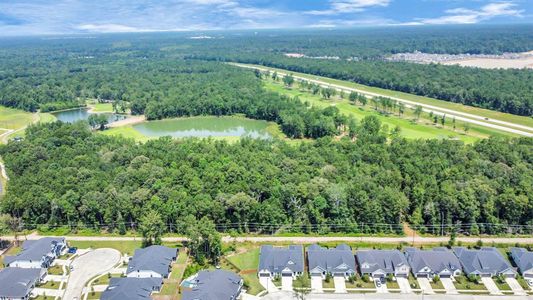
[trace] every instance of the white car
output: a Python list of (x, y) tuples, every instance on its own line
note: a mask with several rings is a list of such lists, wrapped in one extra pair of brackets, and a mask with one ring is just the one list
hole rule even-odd
[(533, 287), (533, 279), (526, 279), (527, 284), (531, 287)]

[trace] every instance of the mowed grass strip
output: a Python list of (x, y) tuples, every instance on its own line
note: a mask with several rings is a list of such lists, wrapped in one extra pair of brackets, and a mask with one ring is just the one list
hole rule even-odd
[(309, 102), (312, 106), (324, 108), (330, 106), (334, 106), (338, 108), (341, 113), (352, 116), (359, 120), (370, 115), (376, 116), (379, 120), (391, 130), (397, 126), (401, 127), (401, 136), (414, 139), (443, 139), (452, 138), (461, 140), (467, 143), (471, 143), (482, 138), (486, 138), (492, 135), (516, 136), (508, 133), (473, 125), (469, 125), (469, 130), (466, 134), (464, 131), (464, 122), (456, 121), (456, 131), (453, 130), (452, 118), (446, 118), (444, 129), (440, 124), (440, 118), (437, 126), (429, 118), (429, 113), (422, 113), (420, 120), (413, 122), (415, 117), (411, 109), (406, 108), (404, 114), (400, 117), (398, 117), (397, 111), (388, 115), (382, 114), (375, 110), (371, 103), (363, 107), (359, 105), (353, 105), (346, 99), (341, 99), (337, 97), (327, 100), (318, 95), (314, 95), (306, 91), (302, 91), (297, 87), (293, 87), (289, 89), (285, 88), (281, 83), (270, 80), (265, 80), (265, 88), (270, 91), (293, 97), (298, 97), (300, 101)]
[(533, 117), (521, 116), (495, 111), (461, 104), (417, 95), (368, 86), (352, 82), (334, 79), (326, 77), (307, 74), (305, 73), (294, 72), (277, 68), (266, 67), (261, 65), (245, 64), (240, 64), (238, 65), (251, 66), (266, 69), (283, 73), (287, 73), (308, 79), (319, 80), (329, 84), (333, 84), (350, 88), (358, 89), (362, 91), (380, 94), (384, 96), (401, 98), (406, 100), (438, 107), (476, 115), (483, 117), (514, 123), (531, 127), (533, 127)]
[(126, 255), (132, 256), (136, 248), (141, 248), (141, 240), (137, 241), (67, 241), (71, 247), (77, 247), (80, 249), (93, 248), (91, 249), (104, 248), (110, 248), (115, 249), (119, 251), (123, 254), (128, 254)]

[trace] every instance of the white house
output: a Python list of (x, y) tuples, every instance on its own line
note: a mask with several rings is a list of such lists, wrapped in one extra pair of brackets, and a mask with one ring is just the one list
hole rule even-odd
[(262, 277), (289, 276), (295, 278), (303, 273), (304, 269), (303, 248), (301, 245), (292, 245), (287, 248), (275, 247), (268, 245), (261, 246), (260, 255), (258, 276)]
[(351, 276), (355, 274), (356, 270), (355, 261), (355, 257), (350, 247), (342, 243), (335, 248), (329, 249), (321, 247), (318, 245), (312, 245), (307, 248), (307, 256), (310, 276), (321, 276), (324, 280), (327, 274), (339, 277), (343, 277), (347, 280)]
[(126, 270), (127, 277), (142, 278), (167, 278), (170, 272), (172, 262), (176, 260), (178, 252), (178, 248), (172, 248), (156, 245), (141, 249), (136, 249), (134, 255), (128, 264), (127, 271)]
[(4, 259), (4, 265), (7, 267), (32, 268), (48, 268), (56, 258), (66, 251), (66, 243), (65, 238), (49, 238), (42, 238), (38, 240), (28, 240), (23, 243), (22, 250), (19, 254), (12, 256), (6, 256)]
[(457, 257), (449, 250), (443, 247), (439, 247), (432, 250), (421, 250), (414, 248), (406, 248), (405, 255), (415, 277), (424, 277), (431, 278), (437, 275), (442, 278), (451, 278), (460, 275), (462, 271), (461, 265)]
[(410, 270), (408, 263), (404, 255), (399, 250), (363, 250), (357, 251), (356, 255), (360, 270), (363, 275), (368, 275), (374, 278), (382, 278), (390, 274), (394, 275), (396, 277), (408, 277)]

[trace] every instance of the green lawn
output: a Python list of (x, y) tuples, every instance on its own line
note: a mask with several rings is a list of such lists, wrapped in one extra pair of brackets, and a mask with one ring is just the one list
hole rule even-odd
[[(61, 282), (49, 281), (40, 285), (38, 285), (39, 288), (52, 289), (59, 289), (60, 283)], [(63, 284), (63, 288), (65, 288), (65, 286), (67, 285)]]
[(438, 282), (435, 282), (431, 280), (430, 279), (430, 284), (433, 289), (444, 289), (444, 287), (441, 280), (437, 281)]
[(8, 108), (9, 107), (0, 106), (0, 128), (8, 129), (12, 129), (16, 130), (28, 125), (34, 120), (33, 114), (31, 113), (16, 109)]
[(468, 281), (468, 279), (464, 276), (457, 276), (455, 277), (456, 281), (454, 283), (456, 289), (461, 290), (486, 290), (485, 286), (480, 280), (478, 284)]
[(98, 113), (109, 112), (113, 112), (113, 110), (112, 103), (94, 103), (96, 104), (91, 104), (90, 107), (92, 111), (93, 112)]
[(493, 278), (493, 279), (496, 284), (501, 291), (510, 291), (511, 289), (509, 285), (508, 285), (504, 279), (500, 279), (496, 277)]
[(48, 269), (48, 274), (53, 275), (63, 275), (63, 271), (62, 266), (58, 265), (54, 265)]
[(15, 255), (21, 251), (21, 247), (12, 247), (1, 256), (0, 257), (0, 269), (3, 268), (3, 260), (4, 256), (10, 256)]
[(401, 98), (406, 100), (453, 110), (461, 112), (473, 114), (489, 118), (533, 127), (533, 118), (530, 117), (520, 116), (474, 107), (446, 101), (400, 92), (379, 88), (367, 86), (351, 82), (333, 79), (326, 77), (311, 75), (303, 73), (287, 71), (282, 69), (271, 68), (257, 65), (248, 65), (285, 73), (289, 73), (303, 78), (319, 80), (332, 84), (358, 89), (362, 91), (380, 94), (384, 96)]
[(227, 259), (241, 270), (255, 270), (258, 268), (259, 262), (259, 255), (260, 249), (256, 248), (249, 251), (239, 254), (234, 255), (227, 258)]
[(92, 249), (101, 248), (111, 248), (119, 250), (123, 254), (127, 254), (130, 256), (134, 254), (134, 250), (141, 247), (141, 240), (137, 241), (69, 241), (70, 246), (77, 247), (81, 249), (88, 248), (94, 248)]
[(87, 299), (92, 299), (90, 300), (96, 299), (100, 299), (102, 292), (89, 292), (88, 295)]
[(111, 278), (117, 278), (122, 277), (122, 274), (106, 274), (94, 280), (92, 284), (93, 286), (96, 285), (108, 285), (109, 283)]
[(446, 119), (444, 128), (440, 123), (440, 118), (438, 126), (434, 124), (428, 113), (422, 113), (419, 120), (415, 121), (416, 117), (411, 109), (406, 109), (403, 115), (399, 117), (397, 112), (387, 114), (383, 114), (375, 110), (371, 102), (364, 106), (351, 104), (347, 99), (342, 99), (338, 96), (328, 100), (323, 99), (322, 97), (300, 89), (296, 86), (289, 89), (285, 87), (280, 83), (269, 79), (264, 81), (267, 90), (293, 97), (297, 97), (302, 101), (308, 101), (312, 106), (324, 108), (331, 106), (337, 107), (341, 113), (352, 116), (359, 120), (370, 115), (376, 116), (385, 125), (392, 129), (398, 126), (402, 128), (401, 135), (407, 138), (440, 138), (438, 139), (452, 138), (459, 139), (468, 143), (474, 142), (480, 138), (485, 138), (491, 135), (499, 135), (514, 136), (512, 134), (483, 127), (471, 124), (468, 132), (464, 133), (464, 122), (456, 121), (456, 130), (453, 129), (453, 121), (450, 117)]
[(160, 292), (159, 295), (176, 295), (179, 288), (179, 283), (177, 282), (166, 282), (168, 283), (164, 283)]

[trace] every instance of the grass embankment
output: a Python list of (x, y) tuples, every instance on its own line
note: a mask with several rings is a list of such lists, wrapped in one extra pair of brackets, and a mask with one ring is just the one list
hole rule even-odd
[[(533, 118), (524, 116), (520, 116), (466, 105), (436, 99), (428, 97), (419, 96), (407, 93), (372, 87), (347, 81), (333, 79), (331, 78), (290, 71), (282, 69), (266, 67), (261, 65), (243, 64), (239, 65), (252, 66), (279, 72), (282, 73), (287, 73), (304, 78), (314, 80), (319, 80), (329, 84), (333, 84), (345, 87), (357, 89), (366, 92), (374, 93), (389, 97), (395, 97), (423, 104), (435, 106), (441, 108), (454, 110), (459, 112), (472, 114), (492, 119), (533, 127)], [(485, 122), (491, 123), (489, 120)]]
[(173, 299), (180, 299), (181, 297), (179, 286), (182, 280), (183, 280), (183, 276), (185, 269), (187, 265), (188, 259), (187, 249), (181, 247), (178, 257), (176, 261), (172, 266), (171, 274), (170, 274), (169, 278), (164, 280), (164, 283), (161, 292), (157, 295), (168, 296), (173, 296), (172, 300)]
[(239, 247), (236, 254), (231, 255), (227, 257), (227, 259), (231, 265), (231, 267), (235, 267), (238, 269), (232, 271), (238, 271), (239, 274), (243, 279), (247, 288), (247, 293), (250, 294), (255, 295), (264, 290), (263, 286), (259, 283), (259, 279), (257, 275), (257, 270), (259, 263), (259, 249), (256, 245), (254, 248), (248, 249), (245, 247), (243, 248)]
[(67, 241), (71, 247), (77, 247), (80, 249), (93, 248), (91, 249), (102, 248), (110, 248), (115, 249), (119, 251), (123, 254), (126, 254), (130, 256), (134, 253), (135, 249), (140, 248), (142, 244), (140, 239), (137, 241)]
[(314, 95), (307, 91), (302, 90), (297, 85), (287, 89), (282, 83), (270, 79), (264, 80), (266, 89), (274, 92), (293, 97), (297, 97), (303, 102), (307, 101), (311, 106), (324, 108), (331, 106), (337, 107), (341, 113), (352, 116), (359, 120), (370, 115), (376, 116), (385, 125), (391, 130), (398, 126), (401, 128), (401, 135), (407, 138), (418, 139), (416, 138), (431, 139), (435, 138), (442, 139), (449, 139), (447, 138), (459, 139), (467, 143), (471, 143), (481, 138), (486, 138), (492, 135), (497, 135), (516, 136), (512, 134), (476, 125), (469, 124), (469, 130), (465, 133), (464, 126), (464, 122), (458, 121), (455, 122), (456, 130), (453, 129), (453, 118), (446, 117), (444, 127), (440, 122), (440, 118), (438, 118), (438, 124), (434, 124), (434, 120), (430, 118), (429, 113), (422, 113), (416, 122), (417, 117), (412, 109), (406, 108), (400, 117), (397, 110), (388, 114), (384, 114), (374, 108), (371, 102), (364, 106), (359, 103), (356, 105), (351, 104), (348, 99), (348, 94), (342, 99), (339, 94), (330, 99), (325, 99), (319, 95)]

